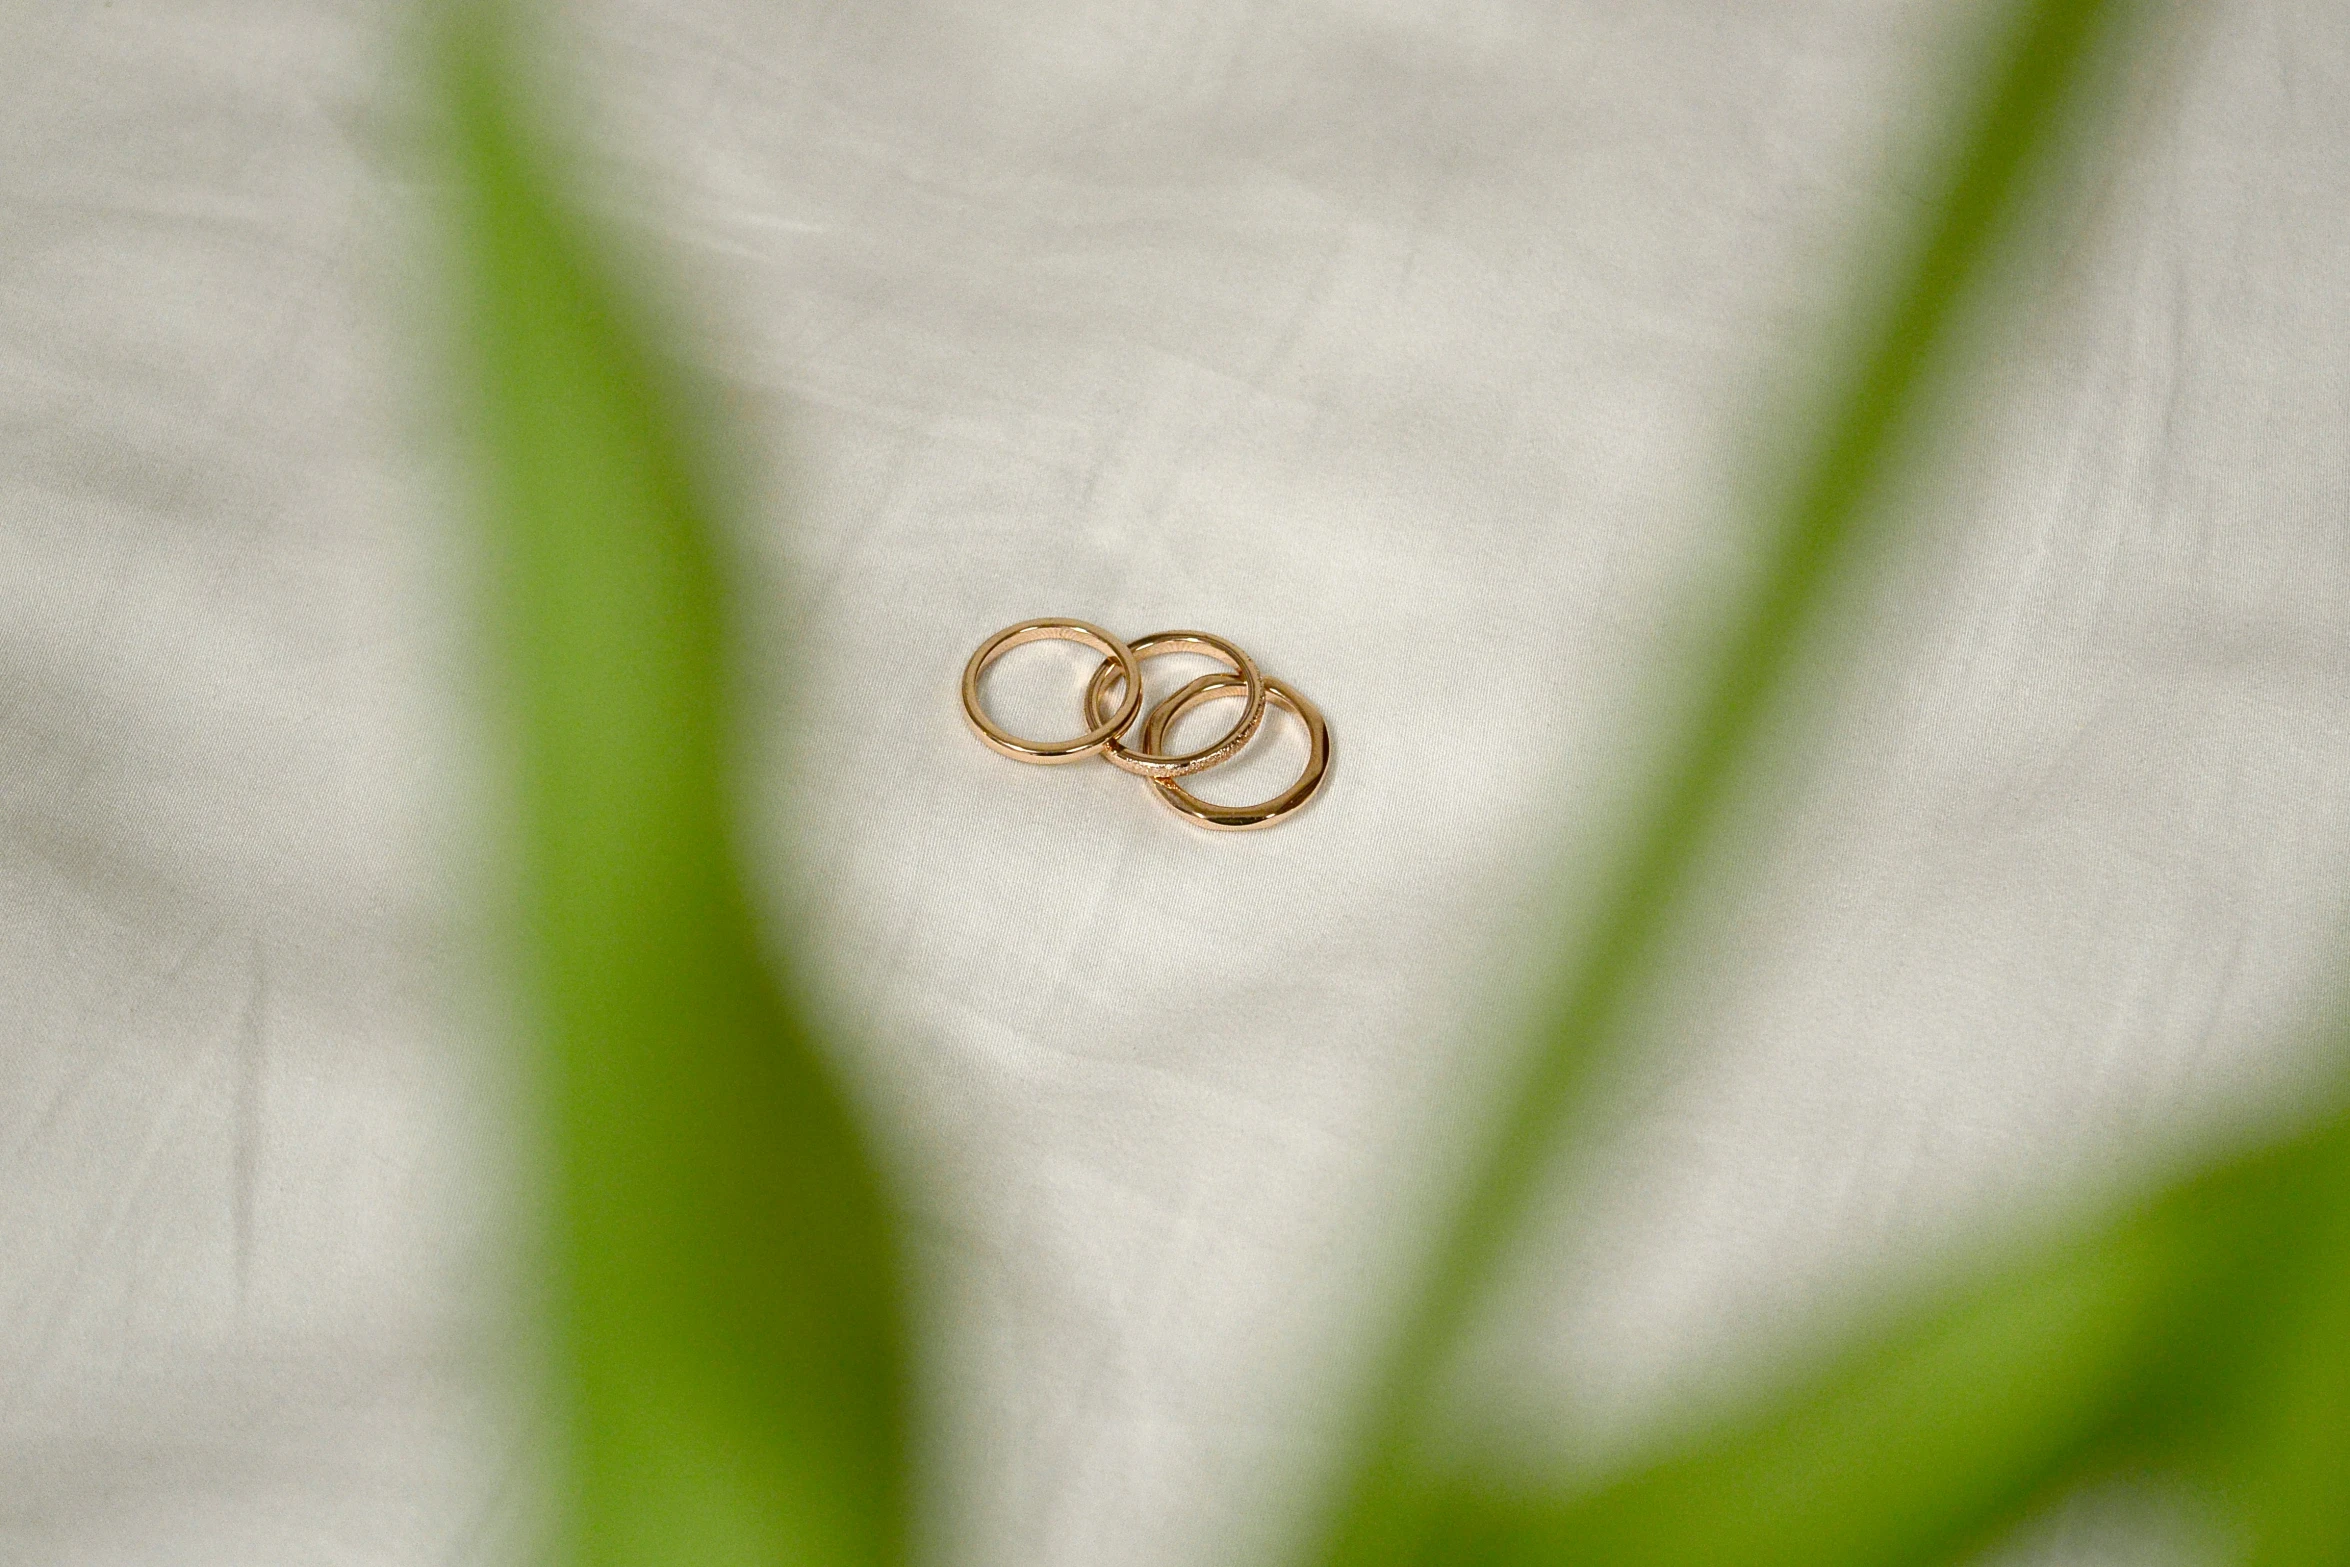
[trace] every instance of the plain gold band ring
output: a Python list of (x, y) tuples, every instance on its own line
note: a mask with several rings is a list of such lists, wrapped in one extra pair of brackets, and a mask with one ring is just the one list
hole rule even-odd
[[(1265, 682), (1252, 657), (1224, 638), (1198, 631), (1164, 631), (1136, 639), (1129, 644), (1136, 658), (1143, 661), (1166, 653), (1187, 652), (1222, 658), (1245, 683), (1246, 706), (1229, 734), (1209, 746), (1188, 753), (1161, 755), (1155, 740), (1140, 749), (1130, 749), (1119, 738), (1112, 738), (1103, 749), (1103, 758), (1129, 773), (1155, 780), (1182, 776), (1212, 768), (1236, 755), (1258, 731), (1266, 711)], [(1085, 693), (1084, 715), (1089, 722), (1103, 722), (1110, 684), (1121, 677), (1121, 665), (1107, 657), (1094, 673)]]
[[(1042, 618), (1017, 623), (995, 633), (979, 646), (965, 666), (961, 686), (962, 703), (966, 716), (982, 740), (999, 753), (1019, 761), (1042, 764), (1071, 763), (1099, 753), (1128, 728), (1141, 708), (1142, 686), (1139, 661), (1130, 646), (1096, 625), (1074, 619)], [(990, 664), (1013, 648), (1039, 640), (1072, 640), (1100, 651), (1125, 678), (1126, 692), (1114, 714), (1071, 741), (1038, 742), (1014, 736), (995, 723), (982, 709), (978, 689), (979, 677)]]
[[(1269, 699), (1295, 714), (1307, 728), (1310, 754), (1299, 779), (1278, 795), (1258, 805), (1237, 807), (1219, 806), (1197, 798), (1171, 779), (1152, 779), (1153, 786), (1166, 804), (1202, 827), (1236, 832), (1269, 826), (1302, 808), (1319, 789), (1328, 773), (1332, 748), (1327, 727), (1319, 708), (1284, 682), (1268, 677), (1262, 682)], [(1170, 695), (1152, 710), (1144, 725), (1144, 747), (1158, 753), (1172, 724), (1191, 708), (1211, 699), (1245, 692), (1245, 683), (1236, 675), (1212, 671)]]

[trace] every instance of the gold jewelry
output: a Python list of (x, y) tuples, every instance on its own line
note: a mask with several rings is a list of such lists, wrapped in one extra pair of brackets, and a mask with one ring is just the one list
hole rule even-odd
[[(1221, 637), (1200, 631), (1159, 631), (1129, 644), (1085, 621), (1042, 617), (1006, 627), (984, 640), (965, 665), (960, 689), (965, 715), (980, 738), (996, 752), (1026, 763), (1067, 763), (1100, 753), (1117, 766), (1148, 780), (1168, 805), (1196, 825), (1227, 832), (1271, 826), (1301, 809), (1321, 788), (1330, 766), (1331, 740), (1322, 712), (1290, 685), (1263, 675), (1249, 654)], [(978, 679), (995, 660), (1017, 646), (1044, 639), (1077, 641), (1105, 655), (1085, 687), (1080, 716), (1093, 727), (1069, 741), (1038, 742), (1009, 734), (986, 714), (979, 700)], [(1285, 707), (1306, 726), (1310, 752), (1300, 777), (1276, 797), (1253, 806), (1226, 807), (1199, 800), (1174, 780), (1210, 769), (1239, 753), (1260, 731), (1268, 702)], [(1143, 706), (1141, 661), (1170, 652), (1193, 652), (1221, 659), (1231, 667), (1196, 679), (1155, 706), (1144, 721), (1141, 746), (1129, 748), (1121, 739)], [(1170, 753), (1164, 749), (1174, 723), (1197, 705), (1234, 696), (1245, 699), (1242, 714), (1231, 730), (1214, 744), (1192, 752)], [(1104, 715), (1113, 682), (1124, 685), (1116, 710)]]
[[(1170, 778), (1152, 779), (1154, 788), (1168, 805), (1202, 827), (1230, 832), (1271, 826), (1304, 806), (1318, 790), (1328, 774), (1331, 746), (1326, 722), (1316, 706), (1284, 682), (1267, 677), (1263, 689), (1274, 702), (1289, 709), (1307, 728), (1310, 752), (1301, 777), (1284, 791), (1259, 805), (1239, 807), (1220, 806), (1199, 799)], [(1214, 671), (1195, 680), (1154, 707), (1144, 724), (1144, 748), (1153, 754), (1159, 750), (1173, 722), (1192, 707), (1206, 701), (1246, 691), (1245, 683), (1236, 675)]]
[[(961, 686), (963, 710), (981, 739), (1001, 754), (1026, 763), (1057, 764), (1078, 761), (1102, 751), (1131, 725), (1143, 701), (1139, 661), (1131, 647), (1102, 629), (1077, 619), (1040, 618), (1005, 627), (984, 641), (965, 665)], [(1076, 641), (1100, 651), (1125, 678), (1126, 692), (1116, 711), (1107, 720), (1095, 720), (1089, 706), (1085, 714), (1094, 726), (1072, 741), (1038, 742), (1011, 735), (986, 715), (979, 700), (978, 681), (983, 671), (1003, 654), (1026, 643), (1048, 639)]]
[[(1265, 683), (1253, 659), (1231, 642), (1209, 633), (1193, 631), (1165, 631), (1138, 638), (1129, 644), (1136, 658), (1143, 661), (1166, 653), (1191, 652), (1222, 658), (1245, 683), (1246, 706), (1230, 733), (1209, 747), (1177, 755), (1158, 755), (1154, 741), (1141, 750), (1130, 749), (1114, 736), (1103, 749), (1103, 758), (1126, 771), (1151, 780), (1183, 776), (1216, 766), (1238, 753), (1257, 732), (1265, 713)], [(1096, 670), (1085, 692), (1084, 711), (1089, 722), (1102, 723), (1110, 683), (1123, 677), (1122, 667), (1107, 657)]]

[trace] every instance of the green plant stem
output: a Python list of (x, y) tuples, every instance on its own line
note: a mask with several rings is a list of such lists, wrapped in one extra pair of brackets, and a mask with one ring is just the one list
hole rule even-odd
[(479, 475), (495, 698), (514, 764), (518, 953), (553, 1166), (549, 1293), (563, 1421), (564, 1561), (598, 1567), (892, 1567), (906, 1550), (904, 1347), (893, 1216), (862, 1139), (806, 1018), (764, 954), (738, 866), (723, 537), (677, 395), (597, 249), (566, 209), (520, 113), (495, 9), (458, 7), (445, 15), (434, 62), (446, 102), (452, 231), (465, 309), (460, 382)]
[(1523, 1081), (1457, 1198), (1387, 1356), (1364, 1427), (1367, 1436), (1321, 1558), (1351, 1564), (1391, 1559), (1408, 1526), (1410, 1451), (1424, 1426), (1439, 1373), (1509, 1240), (1523, 1226), (1544, 1165), (1592, 1067), (1616, 1043), (1633, 1002), (1648, 990), (1686, 888), (1746, 770), (1808, 633), (1867, 533), (1868, 503), (1883, 479), (1969, 289), (1984, 275), (2028, 169), (2049, 141), (2081, 76), (2091, 40), (2122, 0), (2035, 0), (2023, 6), (1980, 100), (1944, 196), (1933, 207), (1906, 279), (1825, 425), (1825, 434), (1766, 527), (1765, 565), (1705, 676), (1695, 718), (1636, 829), (1591, 938), (1567, 978)]

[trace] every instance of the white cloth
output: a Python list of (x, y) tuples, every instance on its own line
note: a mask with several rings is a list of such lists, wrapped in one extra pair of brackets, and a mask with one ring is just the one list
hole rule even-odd
[[(748, 443), (760, 591), (800, 657), (762, 691), (761, 735), (807, 741), (792, 782), (761, 773), (751, 816), (799, 884), (847, 1056), (910, 1175), (928, 1291), (932, 1559), (994, 1567), (1209, 1563), (1276, 1548), (1327, 1445), (1323, 1397), (1387, 1268), (1381, 1239), (1550, 916), (1606, 857), (1639, 744), (1751, 534), (1754, 458), (1790, 416), (1781, 371), (1830, 345), (1867, 239), (1910, 216), (1905, 162), (1983, 18), (1927, 3), (1048, 4), (833, 6), (612, 0), (559, 15), (550, 65), (584, 83), (586, 167), (613, 216), (668, 271)], [(399, 18), (359, 4), (128, 1), (0, 14), (0, 1559), (29, 1565), (519, 1562), (540, 1494), (508, 1359), (519, 1172), (480, 875), (485, 790), (461, 527), (436, 411), (428, 184)], [(2144, 48), (2120, 71), (2115, 141), (2075, 149), (1897, 507), (1899, 544), (1865, 583), (1788, 789), (1654, 1028), (1670, 1043), (1527, 1256), (1478, 1401), (1519, 1432), (1636, 1427), (1977, 1220), (2159, 1162), (2147, 1149), (2287, 1102), (2328, 1001), (2350, 859), (2350, 309), (2350, 14), (2324, 0), (2227, 0)], [(954, 679), (987, 631), (1040, 613), (1227, 634), (1323, 705), (1340, 758), (1325, 798), (1273, 833), (1199, 834), (1109, 768), (1018, 768), (963, 731)], [(2129, 1507), (2042, 1541), (2046, 1562), (2145, 1559)], [(1056, 667), (1046, 652), (1000, 682), (1009, 713), (1033, 713)]]

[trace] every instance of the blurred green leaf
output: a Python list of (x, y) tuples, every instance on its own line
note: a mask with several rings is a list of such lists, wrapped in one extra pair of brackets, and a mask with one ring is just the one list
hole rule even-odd
[[(1456, 1482), (1429, 1505), (1416, 1559), (1465, 1567), (1939, 1567), (1975, 1552), (2034, 1506), (2105, 1467), (2171, 1460), (2204, 1433), (2212, 1402), (2241, 1396), (2248, 1358), (2315, 1232), (2334, 1222), (2320, 1195), (2350, 1163), (2350, 1124), (2228, 1165), (2108, 1224), (2064, 1241), (1918, 1311), (1762, 1407), (1581, 1495), (1530, 1498)], [(2288, 1501), (2267, 1562), (2327, 1563), (2304, 1519), (2330, 1514), (2339, 1536), (2341, 1431), (2338, 1382), (2309, 1402), (2296, 1395), (2277, 1435)], [(2307, 1391), (2311, 1382), (2288, 1374), (2282, 1386)], [(2341, 1339), (2325, 1346), (2338, 1366)]]
[(2200, 1469), (2212, 1477), (2217, 1498), (2240, 1536), (2246, 1567), (2350, 1567), (2350, 1150), (2344, 1150), (2328, 1166), (2309, 1172), (2292, 1196), (2302, 1221), (2295, 1233), (2280, 1237), (2266, 1274), (2237, 1281), (2235, 1313), (2224, 1354), (2196, 1382)]
[(478, 444), (496, 611), (499, 695), (511, 719), (523, 840), (520, 911), (557, 1175), (554, 1286), (570, 1465), (568, 1560), (617, 1567), (891, 1563), (903, 1558), (904, 1458), (901, 1310), (888, 1212), (875, 1174), (803, 1016), (770, 976), (736, 867), (722, 547), (679, 399), (595, 248), (565, 210), (522, 117), (487, 14), (465, 10), (446, 17), (436, 52), (449, 111), (457, 248), (466, 287), (466, 413)]
[(1449, 1221), (1433, 1247), (1362, 1422), (1359, 1455), (1318, 1560), (1355, 1567), (1395, 1561), (1415, 1530), (1414, 1472), (1440, 1372), (1515, 1234), (1597, 1061), (1620, 1048), (1632, 1007), (1655, 990), (1686, 892), (1757, 752), (1808, 637), (1870, 531), (1871, 503), (1900, 452), (1924, 390), (1947, 350), (1964, 301), (1984, 280), (2023, 183), (2079, 98), (2092, 41), (2132, 7), (2123, 0), (2024, 0), (1988, 66), (1941, 193), (1922, 208), (1918, 237), (1814, 444), (1794, 466), (1784, 497), (1762, 521), (1763, 563), (1701, 682), (1692, 720), (1635, 823), (1586, 947), (1565, 968), (1554, 1007), (1511, 1102), (1462, 1183)]

